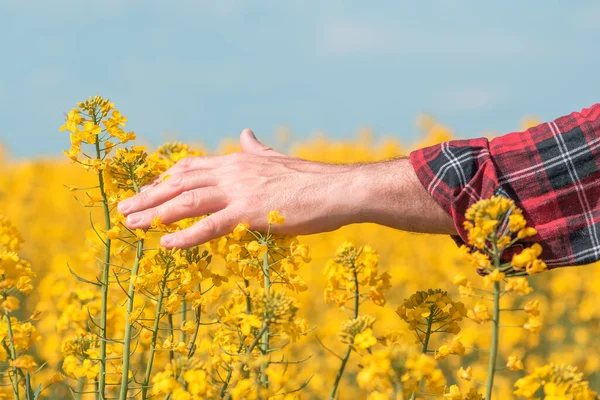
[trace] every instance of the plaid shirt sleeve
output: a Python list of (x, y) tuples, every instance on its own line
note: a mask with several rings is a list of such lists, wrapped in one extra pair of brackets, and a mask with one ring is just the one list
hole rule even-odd
[(468, 237), (463, 225), (465, 211), (478, 200), (495, 195), (504, 195), (514, 200), (517, 207), (521, 208), (529, 226), (536, 227), (538, 234), (525, 240), (540, 243), (543, 250), (541, 258), (546, 262), (549, 268), (562, 266), (587, 264), (600, 260), (600, 103), (591, 107), (529, 129), (523, 132), (513, 132), (490, 140), (483, 138), (451, 141), (413, 151), (410, 155), (412, 165), (420, 181), (430, 194), (453, 218), (458, 234), (453, 237), (458, 244), (466, 243)]

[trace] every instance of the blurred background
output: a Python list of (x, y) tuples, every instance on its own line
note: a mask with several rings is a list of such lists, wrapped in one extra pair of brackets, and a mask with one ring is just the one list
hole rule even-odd
[[(90, 327), (90, 311), (100, 302), (98, 294), (75, 280), (67, 267), (92, 281), (98, 273), (97, 226), (104, 216), (98, 206), (97, 178), (61, 154), (70, 144), (67, 132), (59, 132), (66, 112), (90, 95), (108, 96), (130, 121), (127, 126), (139, 136), (133, 145), (148, 144), (151, 152), (164, 141), (182, 140), (201, 154), (235, 151), (239, 131), (250, 126), (263, 141), (298, 157), (336, 163), (377, 161), (407, 153), (410, 149), (456, 138), (499, 135), (586, 108), (600, 101), (600, 3), (591, 1), (484, 2), (466, 1), (258, 1), (231, 0), (199, 1), (22, 1), (0, 0), (0, 246), (16, 233), (3, 228), (3, 215), (17, 227), (25, 241), (20, 253), (36, 273), (34, 288), (14, 314), (23, 321), (35, 311), (42, 313), (34, 325), (42, 338), (30, 351), (44, 368), (34, 376), (34, 383), (55, 384), (44, 390), (44, 397), (70, 399), (70, 391), (60, 376), (72, 336), (79, 333), (77, 322)], [(291, 368), (289, 388), (298, 388), (318, 367), (319, 371), (306, 389), (306, 399), (321, 399), (328, 393), (340, 363), (316, 340), (316, 336), (340, 355), (345, 348), (336, 336), (349, 313), (323, 301), (324, 267), (343, 241), (372, 246), (380, 253), (379, 271), (392, 274), (385, 306), (365, 305), (363, 312), (377, 317), (376, 335), (394, 333), (403, 344), (416, 342), (412, 331), (396, 314), (397, 307), (418, 289), (441, 288), (473, 310), (480, 298), (459, 297), (459, 288), (452, 283), (456, 275), (464, 272), (477, 288), (483, 281), (458, 252), (456, 244), (447, 236), (419, 235), (368, 224), (354, 224), (333, 232), (300, 238), (309, 245), (313, 261), (300, 271), (308, 289), (298, 295), (304, 315), (316, 329), (301, 345), (290, 349), (295, 359), (314, 356), (308, 364)], [(535, 292), (523, 298), (506, 297), (506, 307), (521, 307), (525, 301), (539, 300), (544, 329), (537, 335), (520, 328), (530, 318), (521, 313), (505, 313), (498, 366), (514, 355), (523, 359), (525, 372), (503, 370), (496, 379), (495, 399), (512, 399), (515, 381), (548, 362), (576, 365), (596, 391), (600, 386), (600, 263), (584, 267), (562, 268), (528, 279)], [(466, 320), (461, 325), (466, 354), (439, 362), (449, 384), (458, 383), (464, 391), (479, 384), (456, 379), (460, 367), (472, 366), (475, 379), (485, 379), (491, 327)], [(353, 356), (342, 384), (342, 399), (367, 397), (356, 380), (360, 358)], [(111, 284), (111, 303), (115, 308), (112, 330), (120, 333), (125, 316), (120, 287)], [(202, 311), (210, 319), (239, 281), (231, 274), (231, 282), (215, 291), (215, 303)], [(111, 247), (118, 262), (131, 264), (130, 244)], [(211, 347), (214, 326), (200, 334), (199, 345)], [(210, 268), (230, 274), (220, 254)], [(189, 154), (185, 146), (170, 155), (172, 163)], [(153, 372), (163, 371), (168, 359), (165, 353)], [(0, 378), (0, 398), (11, 390)], [(447, 337), (435, 339), (435, 349), (446, 343)], [(0, 346), (0, 376), (6, 367)], [(93, 385), (94, 373), (82, 387)], [(210, 352), (200, 352), (206, 362)]]
[(130, 118), (129, 127), (152, 145), (173, 139), (204, 143), (211, 150), (225, 137), (235, 138), (243, 128), (250, 127), (268, 142), (281, 127), (287, 127), (297, 141), (322, 131), (330, 138), (355, 137), (357, 130), (370, 127), (375, 137), (392, 136), (407, 144), (417, 140), (416, 117), (425, 111), (453, 129), (459, 138), (518, 130), (520, 117), (533, 114), (545, 121), (598, 103), (600, 52), (600, 4), (594, 1), (492, 2), (439, 0), (435, 1), (260, 1), (230, 0), (208, 1), (117, 1), (88, 2), (65, 0), (0, 0), (0, 40), (2, 51), (0, 67), (0, 142), (17, 158), (58, 154), (67, 145), (58, 131), (63, 116), (78, 100), (96, 94), (108, 97)]

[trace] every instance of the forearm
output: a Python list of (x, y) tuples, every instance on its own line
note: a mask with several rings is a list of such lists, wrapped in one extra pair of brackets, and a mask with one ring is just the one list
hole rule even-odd
[(350, 202), (350, 207), (354, 207), (355, 222), (371, 222), (407, 231), (424, 233), (447, 234), (457, 234), (453, 220), (431, 196), (419, 181), (408, 158), (399, 158), (392, 160), (375, 163), (357, 165), (348, 171), (349, 177), (349, 188), (343, 192), (343, 202)]

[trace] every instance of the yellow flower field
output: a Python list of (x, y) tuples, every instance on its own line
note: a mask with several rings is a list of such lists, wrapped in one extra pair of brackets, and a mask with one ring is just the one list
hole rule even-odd
[[(535, 245), (502, 265), (499, 255), (505, 247), (533, 233), (511, 202), (493, 198), (468, 211), (472, 243), (481, 253), (458, 248), (450, 237), (408, 233), (368, 224), (347, 226), (334, 232), (295, 238), (254, 231), (241, 223), (231, 234), (191, 250), (166, 250), (157, 244), (161, 234), (190, 226), (191, 219), (168, 225), (156, 219), (149, 231), (127, 229), (115, 205), (155, 179), (183, 157), (207, 155), (201, 145), (172, 143), (150, 150), (136, 144), (136, 134), (125, 130), (127, 119), (107, 100), (97, 97), (81, 102), (69, 113), (61, 133), (56, 126), (56, 138), (67, 150), (53, 158), (15, 161), (5, 152), (0, 152), (0, 279), (1, 398), (99, 399), (103, 398), (218, 399), (491, 399), (596, 399), (600, 386), (600, 265), (545, 270)], [(422, 138), (409, 146), (392, 139), (375, 142), (367, 133), (351, 141), (334, 141), (322, 136), (305, 142), (289, 143), (281, 137), (278, 144), (294, 156), (333, 163), (370, 162), (407, 154), (412, 149), (454, 138), (450, 129), (428, 118), (421, 118)], [(511, 214), (509, 232), (497, 237), (499, 218)], [(274, 210), (264, 217), (271, 224), (285, 224), (285, 216)], [(237, 143), (225, 141), (218, 153), (238, 152)], [(494, 251), (486, 255), (486, 243), (493, 243)], [(476, 267), (490, 272), (486, 277), (479, 276)]]

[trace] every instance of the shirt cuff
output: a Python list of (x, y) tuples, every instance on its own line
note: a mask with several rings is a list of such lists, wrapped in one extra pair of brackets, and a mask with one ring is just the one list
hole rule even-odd
[(455, 140), (419, 149), (410, 153), (410, 161), (417, 176), (422, 185), (433, 198), (453, 219), (457, 234), (451, 236), (458, 245), (466, 244), (468, 240), (468, 233), (463, 226), (465, 212), (470, 206), (483, 198), (488, 198), (494, 195), (507, 195), (503, 193), (498, 182), (498, 174), (490, 156), (489, 141), (483, 138), (466, 140)]

